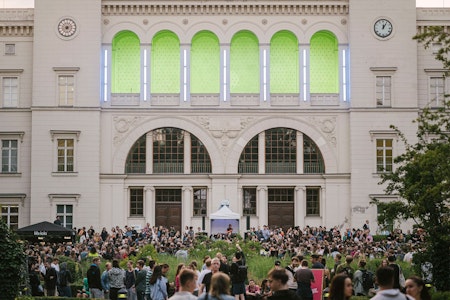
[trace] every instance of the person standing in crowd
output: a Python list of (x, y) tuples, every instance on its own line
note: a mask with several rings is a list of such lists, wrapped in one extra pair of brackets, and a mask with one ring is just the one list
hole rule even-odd
[(46, 261), (44, 265), (45, 265), (45, 270), (44, 281), (44, 285), (47, 297), (48, 296), (56, 296), (57, 273), (56, 271), (51, 265), (49, 261)]
[(239, 244), (235, 244), (238, 251), (235, 254), (230, 270), (232, 286), (232, 292), (236, 300), (245, 300), (245, 282), (247, 279), (247, 274), (246, 270), (242, 270), (247, 267), (245, 265), (246, 263), (244, 254)]
[(347, 275), (343, 274), (339, 274), (335, 276), (334, 276), (330, 286), (329, 295), (328, 299), (331, 300), (349, 300), (353, 294), (353, 290), (352, 281)]
[(331, 271), (331, 278), (332, 280), (333, 276), (337, 274), (337, 269), (341, 263), (341, 259), (342, 257), (340, 253), (336, 253), (334, 256), (334, 261), (335, 263), (333, 269)]
[(184, 268), (185, 270), (185, 264), (183, 263), (179, 263), (177, 267), (176, 273), (175, 276), (175, 292), (178, 292), (180, 289), (181, 283), (180, 285), (179, 275)]
[[(373, 273), (372, 273), (365, 268), (367, 262), (363, 259), (361, 259), (358, 265), (358, 269), (355, 273), (353, 278), (354, 290), (356, 296), (367, 296), (370, 288), (373, 288)], [(363, 286), (368, 284), (369, 283), (365, 283), (364, 280), (372, 280), (372, 286)]]
[(72, 297), (72, 294), (70, 284), (75, 280), (73, 280), (71, 272), (67, 268), (67, 264), (66, 262), (62, 262), (60, 266), (60, 271), (58, 274), (57, 286), (58, 288), (58, 293), (60, 297)]
[(193, 295), (193, 293), (197, 286), (197, 274), (192, 270), (188, 269), (184, 269), (180, 272), (179, 277), (180, 286), (179, 291), (177, 291), (171, 298), (170, 296), (169, 300), (193, 300), (197, 299), (197, 297)]
[(311, 262), (312, 264), (311, 269), (323, 269), (326, 267), (321, 263), (321, 259), (319, 254), (312, 254), (311, 257)]
[(110, 262), (107, 262), (105, 265), (105, 271), (103, 272), (101, 276), (101, 280), (104, 297), (104, 299), (110, 299), (110, 280), (109, 276), (108, 271), (111, 270), (112, 266)]
[(113, 300), (117, 300), (118, 298), (118, 291), (123, 288), (125, 288), (125, 272), (124, 270), (120, 268), (118, 260), (114, 259), (112, 263), (112, 267), (108, 272), (109, 279), (110, 283), (110, 299)]
[(295, 279), (295, 273), (299, 267), (299, 260), (297, 256), (295, 256), (291, 258), (291, 264), (285, 268), (287, 272), (288, 278), (288, 288), (293, 291), (296, 292), (297, 288), (297, 283)]
[(396, 256), (394, 255), (389, 255), (388, 258), (389, 267), (391, 267), (394, 271), (394, 281), (393, 288), (396, 289), (401, 289), (404, 287), (404, 283), (402, 283), (401, 284), (400, 279), (402, 276), (404, 280), (404, 276), (400, 267), (397, 263), (396, 265)]
[(340, 274), (343, 273), (349, 277), (349, 278), (353, 278), (355, 272), (351, 264), (353, 262), (353, 258), (351, 255), (347, 255), (346, 258), (346, 262), (342, 264), (337, 267), (336, 274)]
[(370, 299), (372, 300), (415, 300), (414, 298), (408, 295), (401, 293), (399, 289), (394, 287), (395, 276), (395, 272), (393, 268), (389, 266), (385, 267), (381, 267), (377, 269), (376, 274), (376, 281), (379, 287), (379, 290), (375, 296)]
[(301, 263), (301, 267), (296, 271), (295, 278), (297, 282), (298, 286), (297, 287), (297, 295), (303, 300), (312, 300), (313, 297), (311, 287), (311, 283), (316, 281), (315, 280), (313, 273), (308, 267), (308, 261), (304, 259)]
[(200, 287), (199, 295), (201, 295), (204, 290), (207, 294), (208, 293), (210, 289), (212, 276), (216, 273), (219, 272), (220, 264), (220, 260), (216, 257), (211, 260), (211, 271), (205, 274)]
[[(216, 272), (212, 275), (211, 282), (211, 288), (209, 292), (205, 293), (198, 297), (198, 300), (234, 300), (235, 298), (229, 294), (230, 292), (230, 280), (229, 276), (221, 272)], [(217, 262), (220, 267), (220, 262), (217, 260)], [(219, 260), (214, 257), (213, 264), (215, 259)]]
[(134, 269), (133, 260), (132, 262), (131, 260), (127, 262), (127, 269), (125, 272), (125, 287), (127, 290), (127, 300), (136, 300), (137, 298), (136, 294), (135, 281), (137, 274), (136, 270)]
[(272, 292), (270, 288), (270, 283), (268, 279), (263, 279), (261, 284), (260, 293), (260, 298), (263, 300), (267, 300), (268, 297), (272, 295)]
[(410, 276), (406, 281), (405, 286), (406, 290), (406, 294), (412, 297), (416, 300), (431, 300), (431, 297), (423, 279), (417, 276)]
[(96, 298), (103, 299), (104, 297), (102, 289), (101, 280), (100, 268), (99, 267), (101, 261), (99, 257), (94, 257), (91, 265), (87, 272), (87, 276), (89, 289), (91, 298)]
[(145, 300), (146, 277), (147, 272), (144, 268), (145, 264), (143, 260), (138, 260), (137, 263), (138, 272), (136, 277), (135, 284), (136, 290), (137, 300)]
[(148, 264), (148, 267), (146, 275), (146, 285), (145, 296), (147, 300), (149, 300), (151, 299), (150, 292), (151, 294), (151, 290), (150, 279), (153, 273), (156, 263), (154, 260), (150, 260)]
[(161, 265), (157, 265), (154, 269), (151, 277), (149, 283), (150, 281), (150, 291), (151, 299), (154, 300), (165, 300), (168, 298), (167, 285), (167, 278), (163, 276), (162, 271), (162, 267)]
[(279, 269), (275, 268), (270, 271), (268, 275), (268, 279), (270, 286), (271, 292), (272, 292), (271, 296), (268, 296), (267, 300), (300, 300), (300, 298), (297, 294), (292, 291), (288, 289), (287, 283), (288, 279), (288, 275), (284, 269)]

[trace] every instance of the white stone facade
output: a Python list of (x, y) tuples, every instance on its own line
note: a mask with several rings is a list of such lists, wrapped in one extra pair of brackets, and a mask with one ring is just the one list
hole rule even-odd
[[(241, 215), (240, 231), (268, 224), (270, 215), (268, 189), (276, 186), (294, 189), (294, 225), (361, 227), (367, 218), (376, 227), (377, 208), (368, 204), (373, 197), (385, 198), (376, 164), (376, 139), (392, 139), (394, 157), (404, 149), (403, 144), (388, 126), (394, 124), (404, 132), (410, 141), (414, 140), (416, 129), (412, 121), (421, 109), (431, 101), (431, 80), (442, 75), (442, 66), (433, 59), (432, 49), (426, 50), (411, 37), (429, 25), (450, 26), (450, 9), (416, 9), (414, 0), (378, 1), (366, 0), (302, 1), (214, 1), (38, 0), (34, 9), (0, 9), (0, 77), (5, 78), (18, 77), (18, 102), (13, 108), (0, 102), (0, 140), (18, 140), (17, 172), (0, 172), (0, 203), (3, 207), (18, 206), (18, 228), (44, 220), (52, 221), (57, 216), (57, 207), (70, 206), (74, 227), (92, 225), (96, 228), (128, 225), (158, 224), (155, 212), (155, 190), (168, 187), (181, 189), (182, 200), (180, 226), (204, 227), (208, 232), (210, 224), (208, 215), (217, 210), (222, 200), (229, 200), (231, 209)], [(254, 94), (231, 95), (227, 88), (221, 88), (220, 95), (193, 95), (183, 91), (179, 94), (150, 95), (144, 102), (144, 90), (139, 94), (112, 95), (110, 88), (104, 89), (110, 75), (105, 69), (114, 36), (122, 30), (130, 30), (139, 37), (142, 51), (151, 51), (152, 37), (161, 30), (170, 30), (180, 38), (180, 51), (189, 50), (192, 37), (201, 30), (209, 30), (219, 38), (221, 53), (228, 53), (233, 35), (240, 30), (249, 30), (257, 36), (261, 53), (270, 49), (271, 37), (280, 30), (288, 30), (298, 37), (299, 53), (309, 50), (309, 42), (314, 33), (320, 30), (330, 31), (336, 36), (340, 57), (339, 94), (310, 94), (302, 89), (299, 94), (272, 95)], [(241, 174), (237, 173), (239, 158), (246, 144), (254, 137), (265, 131), (277, 127), (291, 128), (310, 137), (321, 151), (326, 170), (324, 174), (263, 174)], [(190, 174), (188, 163), (183, 174), (152, 174), (148, 167), (146, 174), (125, 174), (128, 152), (141, 136), (161, 127), (179, 128), (196, 136), (205, 146), (210, 156), (212, 171), (208, 174)], [(70, 139), (74, 141), (74, 169), (70, 172), (59, 172), (57, 164), (57, 139)], [(68, 106), (58, 103), (58, 78), (60, 74), (74, 75), (74, 104)], [(206, 187), (208, 193), (206, 218), (194, 216), (192, 191), (194, 187)], [(257, 189), (256, 214), (247, 219), (243, 214), (242, 188), (250, 186)], [(143, 216), (130, 218), (130, 187), (142, 187), (144, 191)], [(309, 186), (320, 187), (320, 214), (312, 216), (307, 215), (305, 189)], [(377, 75), (390, 77), (390, 106), (377, 106)], [(394, 29), (388, 38), (376, 37), (372, 26), (380, 17), (391, 21)], [(75, 34), (65, 38), (58, 31), (58, 22), (66, 18), (76, 21)], [(229, 80), (229, 73), (221, 76), (221, 82)], [(15, 53), (6, 53), (12, 44)]]

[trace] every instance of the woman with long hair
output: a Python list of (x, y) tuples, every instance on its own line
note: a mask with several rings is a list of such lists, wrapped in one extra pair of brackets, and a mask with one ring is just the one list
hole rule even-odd
[(218, 272), (213, 274), (211, 280), (211, 284), (209, 293), (203, 293), (197, 300), (234, 300), (235, 298), (230, 295), (230, 280), (229, 276), (222, 272)]
[(185, 264), (183, 263), (179, 263), (177, 267), (176, 273), (175, 276), (175, 292), (178, 292), (180, 289), (180, 284), (179, 275), (184, 268), (185, 268)]
[(150, 285), (150, 291), (151, 299), (154, 300), (165, 300), (168, 298), (167, 285), (167, 279), (162, 274), (162, 269), (161, 265), (157, 265), (154, 269), (152, 276), (151, 276), (149, 281)]
[(352, 281), (348, 276), (343, 274), (339, 274), (334, 276), (330, 286), (329, 296), (328, 300), (349, 300), (353, 293), (353, 288)]
[(431, 300), (431, 297), (423, 279), (417, 276), (411, 276), (405, 281), (406, 294), (413, 297), (416, 300)]

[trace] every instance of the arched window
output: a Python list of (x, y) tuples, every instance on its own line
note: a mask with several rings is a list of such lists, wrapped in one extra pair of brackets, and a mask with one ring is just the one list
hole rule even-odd
[(296, 148), (296, 137), (297, 133), (295, 130), (286, 128), (275, 128), (273, 129), (266, 130), (265, 135), (265, 157), (266, 173), (296, 173), (296, 161), (297, 157)]
[(112, 93), (140, 93), (140, 41), (136, 34), (130, 31), (122, 31), (115, 36), (112, 43), (112, 84), (111, 89)]
[[(153, 130), (149, 134), (145, 134), (139, 138), (131, 148), (126, 161), (125, 173), (129, 174), (131, 173), (146, 174), (147, 159), (153, 159), (150, 162), (153, 167), (152, 173), (167, 173), (178, 174), (184, 172), (184, 163), (186, 159), (190, 159), (191, 173), (210, 173), (212, 168), (209, 154), (203, 143), (195, 136), (177, 128), (166, 127)], [(152, 157), (147, 157), (147, 141), (151, 137), (153, 146), (151, 150), (153, 154)], [(190, 141), (190, 155), (185, 154), (185, 148), (184, 146), (187, 141)]]
[(180, 43), (178, 38), (175, 33), (165, 30), (157, 33), (152, 40), (151, 63), (151, 93), (180, 93)]
[(259, 93), (260, 85), (260, 77), (259, 43), (257, 37), (252, 32), (243, 30), (234, 35), (231, 41), (230, 52), (230, 93)]
[(264, 145), (259, 143), (260, 133), (250, 140), (244, 148), (241, 154), (238, 166), (238, 173), (243, 174), (257, 174), (259, 171), (258, 167), (260, 162), (258, 153), (262, 152), (265, 153), (265, 161), (263, 162), (266, 174), (288, 174), (297, 173), (297, 159), (303, 159), (303, 170), (301, 170), (304, 174), (319, 173), (325, 173), (325, 166), (322, 155), (318, 147), (311, 138), (303, 134), (303, 154), (298, 151), (302, 151), (297, 148), (298, 140), (297, 142), (298, 131), (288, 128), (274, 128), (265, 131), (263, 136), (264, 140)]
[(190, 90), (192, 94), (201, 93), (217, 94), (220, 93), (220, 50), (219, 41), (216, 35), (209, 31), (201, 31), (194, 36), (192, 40), (191, 51), (191, 67)]
[(310, 41), (310, 93), (339, 93), (339, 71), (338, 48), (338, 41), (334, 34), (328, 31), (319, 31), (313, 35)]
[(298, 47), (298, 41), (296, 36), (290, 31), (279, 31), (272, 37), (270, 45), (270, 89), (271, 93), (299, 93), (299, 80)]

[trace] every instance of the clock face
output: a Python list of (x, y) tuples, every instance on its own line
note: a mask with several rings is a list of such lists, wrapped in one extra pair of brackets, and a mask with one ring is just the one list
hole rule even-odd
[(75, 21), (69, 18), (65, 18), (61, 20), (58, 25), (58, 31), (61, 36), (66, 37), (66, 38), (71, 37), (76, 33), (77, 27)]
[(391, 22), (389, 20), (385, 19), (380, 19), (376, 21), (374, 25), (374, 31), (376, 35), (382, 38), (385, 38), (392, 34), (393, 29), (393, 26)]

